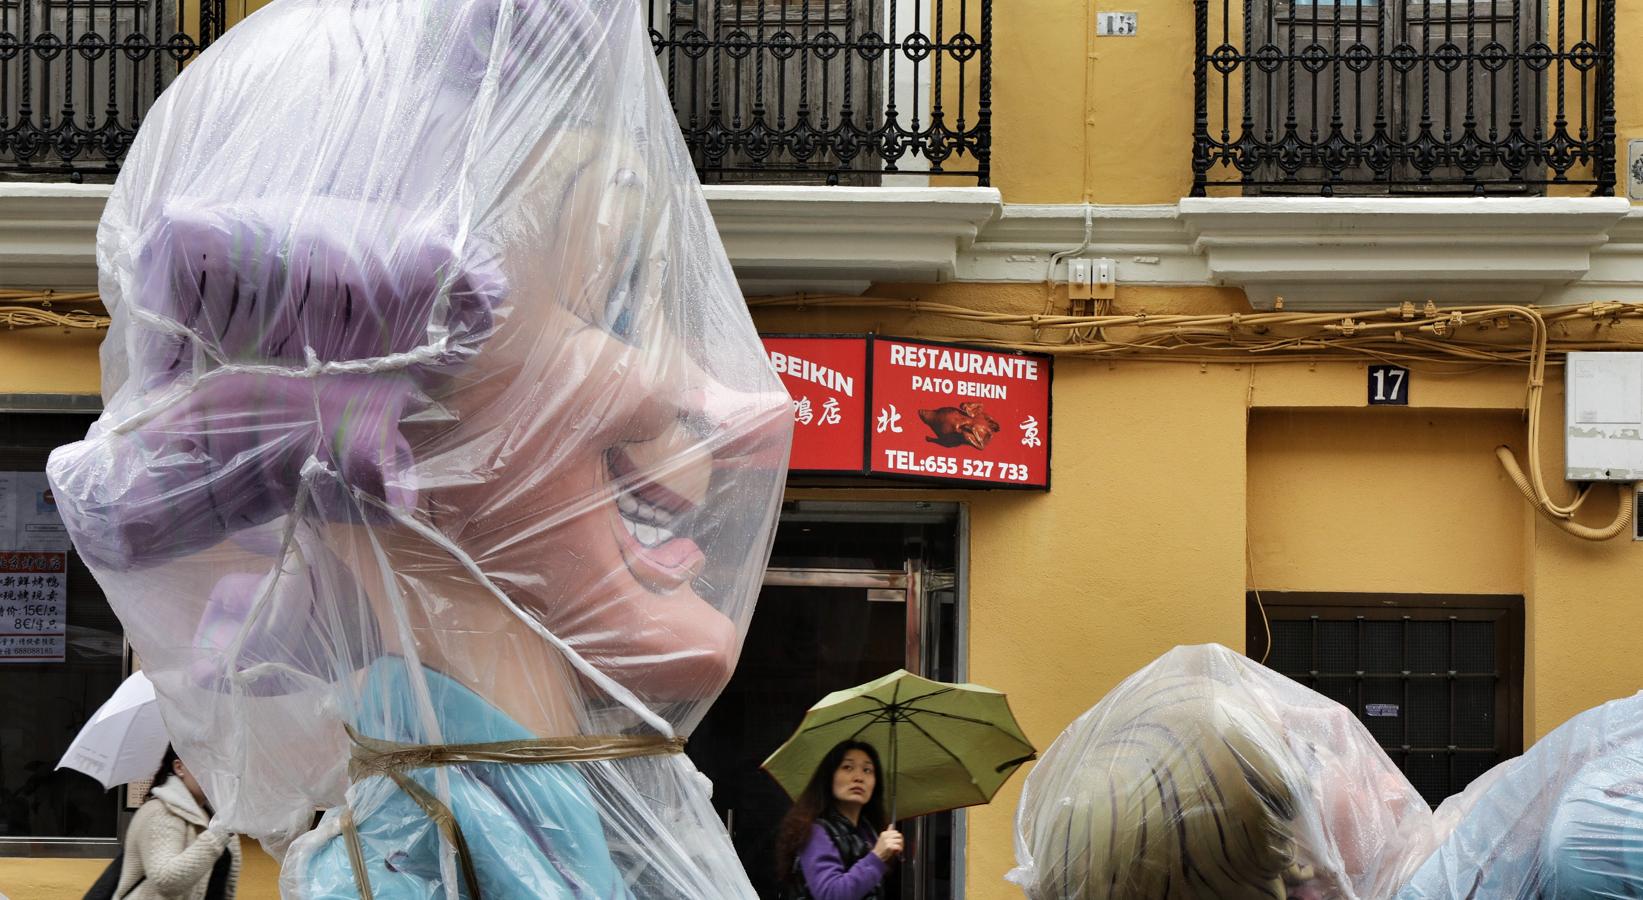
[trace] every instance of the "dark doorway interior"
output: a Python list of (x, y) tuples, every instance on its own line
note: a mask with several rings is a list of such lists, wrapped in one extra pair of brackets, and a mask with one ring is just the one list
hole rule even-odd
[[(959, 619), (956, 587), (957, 523), (955, 514), (897, 515), (903, 504), (881, 513), (864, 504), (858, 515), (809, 513), (799, 504), (784, 510), (770, 567), (734, 678), (689, 741), (689, 755), (714, 784), (714, 806), (729, 827), (736, 849), (760, 897), (773, 900), (781, 895), (775, 875), (774, 842), (778, 824), (791, 803), (782, 791), (758, 766), (797, 727), (806, 709), (824, 695), (905, 668), (942, 680), (954, 680)], [(912, 900), (952, 897), (953, 816), (945, 813), (902, 825), (913, 851), (895, 871), (886, 896)]]

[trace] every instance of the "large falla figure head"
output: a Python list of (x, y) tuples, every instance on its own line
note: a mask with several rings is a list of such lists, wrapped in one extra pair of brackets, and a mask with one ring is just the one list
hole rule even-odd
[(103, 349), (106, 410), (85, 440), (54, 453), (49, 472), (75, 544), (103, 585), (161, 695), (181, 749), (238, 830), (271, 834), (305, 808), (337, 802), (346, 756), (340, 724), (370, 708), (357, 671), (392, 656), (451, 678), (536, 733), (688, 731), (730, 674), (768, 556), (790, 428), (788, 399), (764, 358), (683, 148), (634, 4), (602, 0), (476, 0), (439, 4), (287, 0), (255, 13), (190, 66), (154, 108), (121, 174), (98, 233), (102, 293), (116, 320)]

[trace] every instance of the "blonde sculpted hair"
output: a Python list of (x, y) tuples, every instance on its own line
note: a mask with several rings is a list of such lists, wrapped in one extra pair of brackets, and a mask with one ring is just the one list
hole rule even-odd
[(1298, 768), (1278, 733), (1263, 720), (1234, 705), (1221, 703), (1201, 678), (1170, 676), (1143, 685), (1102, 716), (1054, 802), (1039, 804), (1030, 823), (1037, 866), (1025, 888), (1031, 900), (1285, 900), (1287, 887), (1312, 877), (1311, 867), (1299, 862), (1293, 823), (1297, 816)]

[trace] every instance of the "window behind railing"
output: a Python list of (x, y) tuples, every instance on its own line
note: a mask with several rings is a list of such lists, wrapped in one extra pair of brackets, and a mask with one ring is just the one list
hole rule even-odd
[(1194, 145), (1194, 196), (1225, 184), (1260, 193), (1418, 193), (1533, 194), (1552, 184), (1587, 185), (1594, 194), (1612, 194), (1615, 177), (1614, 52), (1615, 0), (1343, 0), (1195, 0), (1197, 122)]
[(0, 0), (0, 176), (65, 176), (77, 181), (88, 175), (113, 176), (147, 110), (186, 63), (223, 30), (224, 0)]
[(990, 41), (992, 0), (648, 0), (654, 47), (684, 135), (704, 181), (805, 184), (928, 184), (932, 176), (957, 176), (985, 186), (988, 182), (990, 149)]

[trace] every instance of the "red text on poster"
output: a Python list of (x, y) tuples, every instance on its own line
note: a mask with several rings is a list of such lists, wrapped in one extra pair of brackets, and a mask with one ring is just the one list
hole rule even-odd
[(0, 663), (64, 662), (66, 651), (66, 553), (49, 551), (0, 551)]
[(794, 432), (789, 470), (796, 472), (862, 472), (868, 387), (867, 366), (867, 341), (862, 338), (800, 337), (767, 337), (763, 339), (768, 357), (793, 400)]
[(1050, 392), (1051, 365), (1049, 357), (881, 338), (873, 340), (873, 385), (869, 459), (871, 473), (1034, 487), (1048, 487)]

